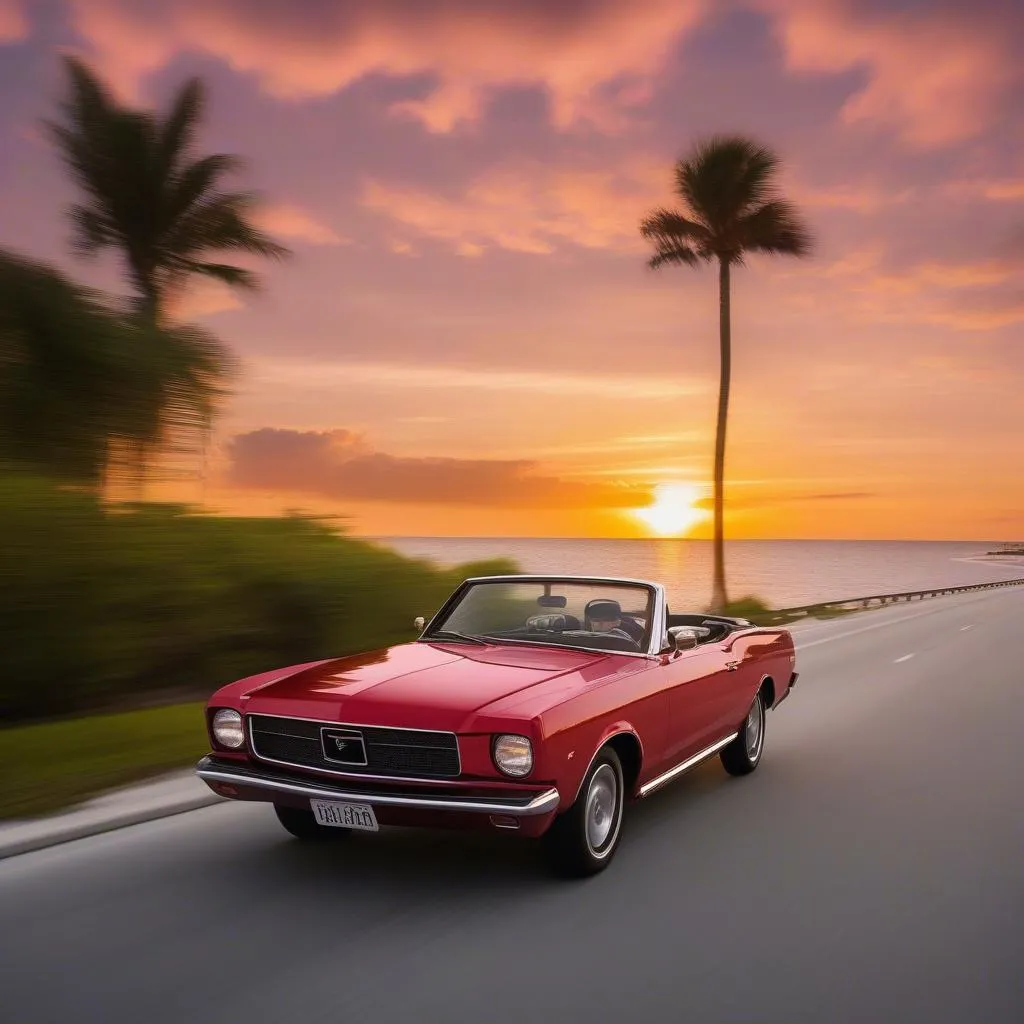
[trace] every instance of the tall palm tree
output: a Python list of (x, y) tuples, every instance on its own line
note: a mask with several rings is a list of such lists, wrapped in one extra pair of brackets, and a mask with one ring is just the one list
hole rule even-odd
[(84, 197), (70, 209), (76, 251), (89, 256), (109, 247), (120, 250), (141, 309), (155, 324), (165, 315), (167, 301), (177, 295), (188, 278), (197, 275), (245, 288), (256, 288), (257, 282), (251, 271), (216, 259), (216, 253), (242, 252), (279, 260), (289, 252), (251, 222), (257, 199), (252, 193), (221, 190), (222, 179), (241, 165), (237, 156), (218, 154), (195, 158), (191, 151), (205, 105), (205, 91), (199, 79), (190, 80), (177, 93), (165, 117), (119, 104), (84, 62), (70, 56), (64, 60), (69, 79), (69, 94), (62, 106), (64, 121), (46, 124)]
[(641, 235), (652, 243), (656, 254), (649, 259), (651, 269), (671, 264), (693, 267), (703, 262), (718, 262), (720, 325), (720, 373), (714, 466), (714, 568), (711, 611), (722, 612), (728, 604), (724, 563), (723, 510), (724, 463), (731, 373), (730, 278), (732, 266), (743, 266), (748, 253), (805, 257), (812, 250), (811, 236), (794, 206), (778, 196), (776, 180), (779, 159), (769, 148), (743, 136), (715, 136), (697, 143), (690, 155), (675, 165), (675, 191), (683, 210), (655, 209), (640, 224)]

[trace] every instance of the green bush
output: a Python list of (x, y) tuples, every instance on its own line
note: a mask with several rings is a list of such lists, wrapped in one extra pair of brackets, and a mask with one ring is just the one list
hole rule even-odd
[(370, 650), (412, 638), (415, 615), (429, 616), (464, 577), (517, 571), (514, 564), (498, 560), (445, 569), (339, 533), (325, 522), (299, 515), (270, 518), (212, 516), (165, 504), (108, 509), (91, 496), (7, 472), (0, 481), (0, 721), (27, 721), (83, 712), (203, 697), (230, 680), (285, 664)]

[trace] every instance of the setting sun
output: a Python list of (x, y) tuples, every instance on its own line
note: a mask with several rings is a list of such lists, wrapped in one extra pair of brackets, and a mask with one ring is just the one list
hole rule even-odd
[(634, 514), (640, 519), (656, 534), (666, 536), (685, 533), (709, 515), (706, 511), (695, 506), (704, 495), (702, 487), (687, 483), (670, 483), (656, 486), (654, 502), (648, 507), (635, 510)]

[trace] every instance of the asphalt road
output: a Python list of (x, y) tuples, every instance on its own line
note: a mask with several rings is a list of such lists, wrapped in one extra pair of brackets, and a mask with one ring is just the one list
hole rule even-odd
[(765, 757), (752, 777), (732, 780), (714, 760), (631, 810), (622, 847), (609, 870), (583, 884), (549, 880), (532, 845), (502, 837), (391, 830), (328, 848), (307, 848), (287, 837), (266, 808), (229, 803), (0, 862), (0, 1020), (3, 1024), (299, 1022), (655, 1022), (1012, 1024), (1024, 1020), (1024, 600), (1023, 588), (903, 605), (810, 626), (798, 633), (800, 682), (792, 697), (768, 719)]

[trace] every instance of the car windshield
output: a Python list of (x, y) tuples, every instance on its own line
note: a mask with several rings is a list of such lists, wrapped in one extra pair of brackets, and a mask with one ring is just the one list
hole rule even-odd
[(531, 581), (483, 581), (470, 584), (463, 590), (458, 599), (431, 627), (426, 637), (445, 635), (452, 639), (471, 637), (627, 652), (646, 652), (654, 603), (653, 589), (635, 584), (592, 581), (569, 581), (552, 579)]

